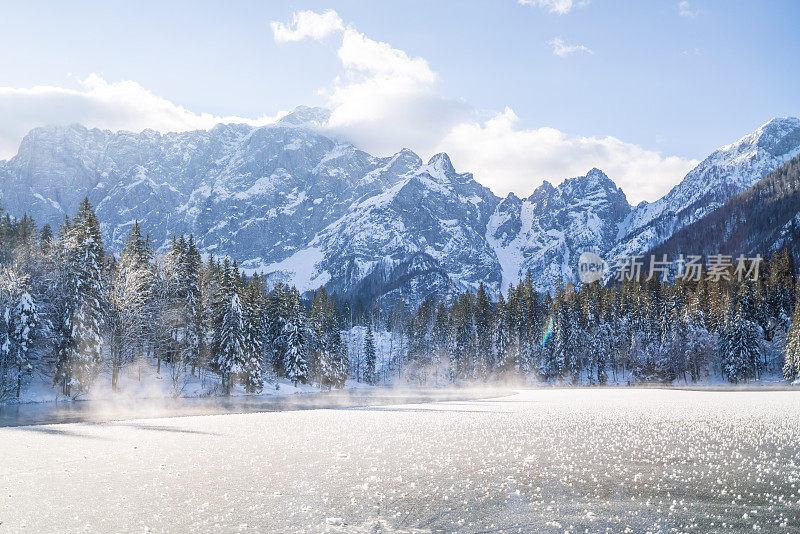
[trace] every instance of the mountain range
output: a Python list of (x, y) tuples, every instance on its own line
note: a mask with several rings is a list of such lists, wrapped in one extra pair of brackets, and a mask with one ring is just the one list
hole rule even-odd
[(173, 234), (193, 233), (201, 252), (237, 258), (245, 271), (264, 273), (272, 283), (282, 279), (307, 292), (323, 285), (345, 297), (389, 300), (399, 296), (412, 303), (425, 296), (475, 288), (482, 283), (495, 294), (530, 272), (537, 290), (549, 291), (558, 279), (575, 282), (577, 256), (589, 249), (612, 263), (622, 256), (647, 252), (715, 211), (800, 154), (800, 119), (775, 118), (754, 132), (712, 153), (660, 200), (631, 207), (623, 191), (598, 168), (554, 186), (546, 181), (525, 199), (512, 194), (501, 199), (467, 173), (458, 173), (447, 155), (439, 153), (426, 162), (406, 148), (389, 157), (376, 157), (325, 134), (326, 109), (301, 107), (271, 126), (257, 127), (236, 124), (218, 125), (210, 130), (176, 133), (107, 131), (76, 126), (35, 128), (25, 136), (15, 157), (0, 163), (0, 195), (4, 208), (15, 215), (29, 214), (40, 224), (58, 225), (86, 195), (95, 207), (108, 245), (118, 252), (131, 225), (138, 220), (158, 248), (165, 248)]

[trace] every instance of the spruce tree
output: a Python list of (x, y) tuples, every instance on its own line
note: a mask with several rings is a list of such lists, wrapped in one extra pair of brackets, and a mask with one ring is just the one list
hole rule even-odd
[(492, 336), (493, 332), (493, 313), (492, 304), (482, 282), (479, 286), (476, 296), (474, 319), (476, 340), (476, 351), (475, 374), (480, 377), (486, 377), (495, 369), (495, 356)]
[(233, 292), (228, 303), (225, 307), (221, 322), (218, 345), (219, 349), (214, 362), (216, 368), (220, 375), (223, 390), (224, 394), (230, 394), (235, 375), (243, 372), (245, 365), (245, 330), (241, 300), (237, 293)]
[(793, 382), (800, 380), (800, 305), (796, 304), (785, 350), (785, 356), (783, 370), (783, 375), (786, 381)]
[(719, 348), (721, 357), (723, 374), (730, 382), (735, 383), (745, 381), (753, 375), (752, 368), (754, 361), (758, 362), (758, 336), (755, 325), (746, 318), (744, 310), (740, 307), (731, 313), (720, 338)]
[(285, 349), (284, 358), (285, 375), (296, 387), (298, 383), (307, 383), (309, 378), (309, 370), (306, 340), (305, 314), (297, 290), (293, 288), (286, 293), (287, 303), (287, 315), (283, 326), (282, 339), (282, 345)]
[(248, 283), (244, 292), (245, 298), (243, 303), (244, 307), (244, 345), (243, 349), (244, 355), (242, 374), (242, 380), (246, 391), (250, 393), (258, 392), (263, 388), (264, 380), (264, 367), (262, 363), (263, 349), (262, 345), (263, 337), (261, 330), (263, 310), (263, 288), (261, 280), (258, 276), (254, 276)]
[(375, 384), (377, 380), (376, 371), (376, 350), (371, 321), (368, 320), (364, 344), (365, 365), (364, 376), (364, 381), (370, 384)]
[(77, 215), (62, 230), (64, 271), (63, 284), (64, 313), (61, 318), (56, 380), (61, 382), (64, 395), (86, 392), (96, 376), (101, 360), (101, 327), (103, 320), (103, 266), (105, 257), (98, 220), (87, 198), (81, 202)]

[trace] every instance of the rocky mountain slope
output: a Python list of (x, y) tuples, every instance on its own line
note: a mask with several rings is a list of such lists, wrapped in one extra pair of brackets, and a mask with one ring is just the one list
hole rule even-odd
[(707, 157), (664, 197), (650, 204), (642, 203), (634, 209), (620, 226), (617, 238), (618, 243), (609, 253), (607, 259), (613, 264), (616, 258), (625, 255), (640, 254), (664, 242), (677, 231), (716, 210), (731, 198), (753, 186), (761, 179), (800, 153), (800, 118), (774, 118), (754, 132), (729, 145), (720, 148)]
[(580, 253), (588, 249), (608, 258), (647, 251), (718, 207), (800, 152), (800, 120), (776, 118), (746, 137), (713, 153), (661, 200), (631, 208), (621, 190), (598, 168), (554, 186), (546, 182), (525, 200), (512, 194), (501, 200), (467, 173), (457, 173), (446, 154), (438, 154), (426, 163), (406, 148), (390, 157), (375, 157), (321, 132), (328, 115), (325, 110), (301, 107), (272, 126), (219, 125), (208, 131), (163, 134), (148, 130), (138, 133), (91, 130), (79, 126), (35, 128), (23, 139), (17, 156), (0, 164), (0, 195), (4, 207), (14, 215), (31, 214), (39, 224), (58, 225), (86, 195), (97, 209), (105, 239), (118, 251), (129, 228), (137, 219), (150, 233), (157, 247), (166, 247), (172, 234), (193, 233), (202, 252), (236, 257), (247, 271), (266, 273), (271, 281), (284, 280), (306, 291), (324, 285), (340, 294), (367, 300), (399, 296), (414, 302), (431, 293), (442, 294), (486, 284), (493, 293), (531, 272), (537, 288), (546, 292), (558, 278), (575, 281), (575, 264)]
[(668, 254), (672, 259), (681, 253), (707, 256), (720, 253), (735, 256), (743, 254), (750, 258), (758, 254), (765, 256), (773, 251), (786, 246), (795, 258), (800, 258), (800, 156), (797, 156), (768, 175), (744, 192), (733, 197), (720, 208), (678, 231), (665, 242), (651, 251), (657, 255)]

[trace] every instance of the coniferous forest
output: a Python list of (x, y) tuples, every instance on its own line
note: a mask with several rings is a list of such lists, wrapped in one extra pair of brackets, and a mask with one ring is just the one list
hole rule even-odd
[(495, 298), (482, 286), (445, 301), (428, 296), (416, 309), (346, 301), (321, 289), (307, 296), (280, 282), (269, 288), (263, 277), (243, 275), (234, 259), (201, 256), (192, 236), (174, 236), (166, 250), (157, 254), (145, 230), (134, 222), (118, 256), (104, 248), (99, 222), (88, 200), (84, 200), (75, 216), (66, 218), (58, 229), (39, 227), (27, 215), (17, 220), (6, 213), (0, 220), (0, 399), (20, 399), (33, 376), (45, 376), (63, 396), (80, 397), (98, 380), (110, 380), (112, 389), (119, 389), (119, 375), (148, 363), (173, 383), (177, 395), (188, 376), (213, 379), (218, 394), (230, 394), (234, 388), (256, 394), (279, 378), (327, 389), (344, 387), (347, 378), (373, 385), (401, 380), (420, 385), (470, 381), (525, 380), (559, 384), (691, 383), (719, 379), (738, 384), (781, 374), (789, 382), (800, 379), (800, 307), (796, 307), (796, 268), (788, 250), (777, 251), (763, 263), (758, 280), (738, 281), (732, 272), (715, 280), (661, 282), (657, 278), (576, 286), (560, 284), (544, 295), (534, 291), (530, 275)]

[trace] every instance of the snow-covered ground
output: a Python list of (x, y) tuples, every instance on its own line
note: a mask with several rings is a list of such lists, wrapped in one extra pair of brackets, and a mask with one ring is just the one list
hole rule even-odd
[(691, 391), (656, 389), (528, 389), (509, 396), (492, 399), (370, 407), (0, 428), (0, 531), (154, 531), (387, 532), (448, 531), (641, 532), (746, 530), (789, 531), (800, 528), (800, 391)]

